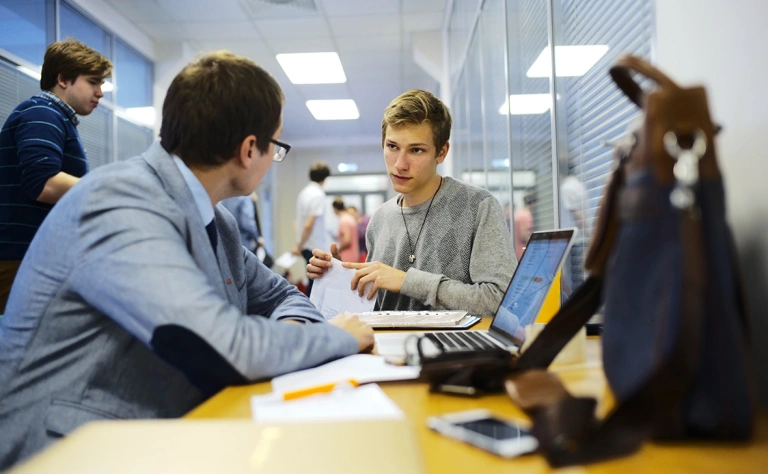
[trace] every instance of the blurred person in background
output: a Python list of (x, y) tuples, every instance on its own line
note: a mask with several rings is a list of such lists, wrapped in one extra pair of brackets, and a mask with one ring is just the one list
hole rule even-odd
[(339, 219), (337, 248), (338, 248), (341, 261), (348, 262), (359, 262), (360, 257), (358, 233), (358, 223), (354, 216), (345, 207), (342, 197), (336, 197), (332, 205), (335, 213)]
[[(307, 262), (311, 259), (313, 248), (328, 248), (328, 240), (325, 227), (326, 194), (323, 188), (324, 181), (330, 176), (330, 169), (326, 163), (318, 161), (313, 163), (310, 167), (309, 174), (310, 182), (302, 189), (297, 198), (296, 208), (297, 230), (297, 242), (291, 253), (295, 256), (302, 255)], [(313, 283), (311, 279), (307, 285), (306, 294), (310, 294)]]
[(530, 238), (534, 230), (534, 225), (533, 216), (530, 208), (526, 206), (515, 211), (514, 214), (514, 239), (515, 255), (519, 262)]
[(370, 216), (360, 214), (358, 209), (354, 206), (348, 206), (347, 209), (356, 219), (358, 223), (358, 244), (360, 252), (360, 257), (358, 261), (361, 263), (365, 262), (367, 258), (366, 231), (370, 220)]

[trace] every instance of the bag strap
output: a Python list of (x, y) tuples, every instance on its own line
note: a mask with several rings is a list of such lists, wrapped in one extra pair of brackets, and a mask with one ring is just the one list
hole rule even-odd
[(606, 264), (614, 243), (618, 227), (618, 212), (619, 192), (624, 183), (625, 167), (630, 149), (625, 146), (616, 148), (614, 160), (617, 164), (606, 185), (606, 191), (600, 202), (595, 229), (590, 245), (585, 256), (584, 267), (591, 275), (600, 276), (604, 274)]
[(518, 360), (518, 366), (519, 370), (536, 369), (544, 369), (548, 367), (563, 348), (589, 320), (596, 313), (601, 301), (602, 279), (591, 275), (587, 280), (578, 287), (557, 313), (530, 345), (520, 356)]
[(610, 74), (616, 84), (627, 96), (627, 97), (639, 107), (643, 109), (645, 101), (645, 93), (638, 83), (634, 80), (630, 73), (633, 71), (641, 74), (657, 83), (658, 87), (665, 89), (679, 89), (678, 85), (666, 75), (648, 62), (638, 57), (629, 55), (626, 55), (619, 58), (610, 70)]

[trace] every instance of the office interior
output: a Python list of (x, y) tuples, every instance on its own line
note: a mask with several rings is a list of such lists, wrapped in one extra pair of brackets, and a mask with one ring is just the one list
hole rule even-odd
[[(761, 19), (768, 17), (768, 3), (758, 0), (305, 0), (229, 0), (190, 2), (179, 0), (0, 0), (0, 121), (4, 121), (15, 105), (38, 92), (37, 77), (46, 44), (71, 35), (108, 56), (116, 66), (98, 110), (83, 119), (79, 129), (92, 168), (138, 155), (158, 136), (164, 92), (177, 72), (203, 50), (228, 49), (256, 60), (277, 78), (286, 94), (282, 140), (293, 145), (288, 160), (274, 165), (257, 191), (263, 232), (268, 249), (277, 256), (295, 246), (295, 199), (308, 180), (307, 171), (314, 160), (325, 160), (334, 171), (325, 188), (330, 200), (339, 195), (368, 215), (394, 194), (385, 171), (381, 148), (381, 113), (390, 100), (407, 89), (420, 88), (434, 92), (450, 106), (454, 119), (449, 156), (439, 172), (489, 189), (509, 214), (511, 232), (515, 231), (513, 212), (528, 206), (536, 230), (576, 225), (582, 233), (564, 272), (563, 288), (574, 287), (583, 277), (582, 263), (611, 163), (613, 142), (619, 141), (639, 112), (612, 83), (606, 71), (621, 54), (629, 53), (648, 58), (682, 84), (702, 83), (707, 87), (713, 117), (723, 128), (716, 146), (726, 182), (728, 211), (746, 283), (761, 401), (768, 407), (768, 374), (762, 361), (768, 360), (768, 236), (768, 191), (761, 181), (762, 138), (768, 134), (768, 111), (761, 103), (762, 78), (768, 76), (768, 62), (756, 53), (768, 36)], [(276, 54), (336, 51), (347, 75), (344, 84), (292, 84), (275, 58)], [(359, 113), (358, 119), (322, 121), (313, 119), (305, 100), (354, 99)], [(584, 197), (575, 205), (563, 196), (565, 181), (578, 182)], [(303, 264), (291, 268), (291, 278), (302, 278)]]

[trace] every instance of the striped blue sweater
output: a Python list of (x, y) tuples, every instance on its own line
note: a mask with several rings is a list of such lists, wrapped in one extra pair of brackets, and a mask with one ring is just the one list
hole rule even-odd
[(33, 237), (52, 207), (36, 200), (48, 179), (62, 171), (80, 178), (89, 170), (85, 153), (76, 128), (77, 120), (74, 111), (43, 96), (36, 96), (19, 104), (10, 115), (0, 131), (0, 260), (22, 260)]

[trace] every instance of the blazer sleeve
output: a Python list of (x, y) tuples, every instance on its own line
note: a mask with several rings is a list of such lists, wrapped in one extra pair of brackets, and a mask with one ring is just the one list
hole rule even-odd
[(195, 384), (216, 390), (222, 386), (262, 379), (305, 368), (358, 352), (357, 342), (349, 333), (329, 324), (290, 324), (277, 320), (286, 318), (316, 320), (319, 316), (307, 299), (282, 279), (264, 276), (258, 263), (249, 260), (249, 310), (260, 313), (248, 315), (219, 295), (188, 249), (183, 228), (189, 222), (178, 218), (179, 211), (161, 202), (148, 202), (152, 197), (133, 197), (134, 202), (114, 204), (116, 198), (93, 193), (79, 224), (78, 250), (79, 260), (70, 278), (74, 289), (92, 306), (124, 328), (164, 359), (184, 372)]

